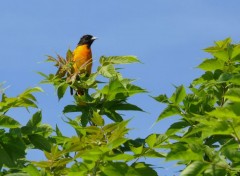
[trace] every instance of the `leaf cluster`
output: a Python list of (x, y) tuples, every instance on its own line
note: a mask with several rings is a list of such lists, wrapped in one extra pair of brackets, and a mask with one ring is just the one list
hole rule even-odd
[(19, 95), (15, 97), (9, 97), (2, 91), (0, 106), (0, 168), (1, 172), (0, 175), (3, 175), (11, 173), (19, 172), (30, 162), (26, 160), (26, 149), (31, 149), (50, 150), (50, 144), (48, 140), (49, 135), (52, 133), (52, 129), (50, 125), (41, 123), (42, 116), (41, 111), (35, 112), (28, 122), (24, 125), (20, 124), (15, 118), (8, 115), (8, 111), (12, 110), (14, 108), (24, 108), (28, 110), (37, 108), (36, 99), (33, 93), (42, 91), (42, 89), (38, 87), (33, 88), (29, 88)]
[[(175, 161), (180, 165), (185, 166), (179, 175), (206, 176), (240, 175), (240, 154), (239, 150), (240, 134), (240, 44), (233, 44), (230, 38), (221, 41), (217, 41), (214, 46), (205, 49), (212, 57), (205, 60), (197, 67), (205, 72), (193, 81), (188, 88), (182, 85), (175, 87), (175, 91), (169, 96), (162, 94), (153, 98), (157, 101), (167, 105), (157, 118), (156, 123), (161, 123), (165, 118), (175, 117), (176, 121), (170, 125), (164, 134), (151, 134), (144, 139), (132, 139), (127, 136), (130, 130), (127, 126), (129, 122), (123, 115), (124, 111), (144, 111), (134, 104), (129, 103), (128, 99), (137, 94), (146, 93), (145, 89), (133, 84), (134, 79), (124, 78), (120, 71), (119, 65), (141, 62), (134, 56), (102, 56), (97, 71), (89, 75), (83, 72), (73, 73), (72, 52), (68, 50), (65, 59), (59, 55), (55, 58), (48, 55), (48, 61), (54, 62), (57, 69), (56, 73), (46, 74), (39, 72), (44, 78), (43, 83), (54, 85), (59, 100), (64, 97), (68, 88), (85, 90), (83, 95), (77, 94), (73, 95), (74, 102), (65, 106), (62, 112), (66, 123), (76, 131), (72, 136), (66, 136), (65, 131), (57, 126), (53, 129), (50, 125), (41, 123), (42, 115), (41, 111), (36, 111), (25, 125), (21, 124), (8, 114), (13, 108), (26, 108), (29, 112), (38, 108), (34, 93), (43, 91), (38, 87), (28, 89), (16, 97), (8, 97), (0, 87), (1, 98), (0, 107), (0, 175), (48, 176), (53, 175), (73, 175), (106, 176), (110, 175), (129, 176), (157, 175), (154, 166), (146, 163), (146, 158), (163, 158), (167, 161)], [(44, 153), (46, 159), (39, 161), (30, 161), (26, 159), (26, 153), (31, 149), (38, 149)]]
[(169, 150), (166, 155), (166, 160), (176, 160), (180, 164), (186, 165), (186, 167), (181, 173), (181, 175), (212, 175), (216, 176), (229, 175), (240, 175), (239, 149), (240, 137), (240, 103), (239, 99), (240, 91), (239, 83), (240, 67), (240, 44), (231, 44), (231, 39), (229, 38), (224, 40), (215, 42), (214, 46), (205, 49), (205, 51), (211, 54), (212, 58), (206, 59), (197, 67), (205, 71), (203, 75), (193, 81), (187, 90), (182, 86), (177, 87), (172, 96), (168, 97), (164, 94), (154, 97), (154, 99), (167, 105), (167, 106), (159, 116), (157, 122), (175, 115), (181, 118), (178, 121), (171, 124), (165, 134), (167, 135), (169, 144), (165, 144), (165, 148)]
[[(66, 55), (66, 59), (58, 55), (57, 58), (49, 56), (47, 61), (54, 62), (57, 69), (57, 73), (48, 75), (39, 72), (44, 78), (43, 83), (51, 84), (55, 87), (59, 100), (64, 97), (66, 91), (69, 87), (77, 90), (80, 88), (86, 90), (83, 95), (74, 94), (73, 98), (75, 100), (73, 104), (64, 106), (63, 114), (66, 118), (65, 122), (75, 130), (76, 134), (72, 136), (66, 136), (63, 130), (59, 129), (57, 125), (53, 131), (51, 127), (41, 123), (41, 112), (36, 112), (25, 126), (12, 126), (14, 131), (19, 130), (25, 150), (33, 148), (43, 151), (46, 159), (42, 161), (26, 161), (16, 170), (12, 170), (12, 166), (3, 163), (3, 167), (11, 169), (4, 172), (31, 175), (103, 175), (101, 176), (110, 175), (157, 175), (156, 171), (148, 164), (142, 161), (137, 161), (143, 157), (164, 157), (157, 152), (151, 144), (146, 145), (143, 139), (130, 139), (126, 137), (129, 131), (127, 127), (129, 120), (124, 120), (122, 111), (144, 111), (135, 105), (128, 102), (128, 99), (133, 95), (147, 92), (139, 86), (133, 84), (134, 80), (123, 77), (116, 66), (120, 64), (128, 64), (140, 62), (135, 56), (113, 56), (107, 57), (103, 55), (100, 59), (100, 64), (96, 72), (89, 75), (82, 73), (75, 74), (72, 70), (72, 52), (69, 50)], [(111, 123), (105, 123), (107, 117), (113, 122)], [(29, 99), (34, 101), (33, 96), (28, 95)], [(67, 117), (74, 114), (75, 118)], [(3, 97), (3, 102), (7, 99)], [(22, 154), (22, 159), (26, 156)], [(32, 105), (31, 107), (37, 107)]]

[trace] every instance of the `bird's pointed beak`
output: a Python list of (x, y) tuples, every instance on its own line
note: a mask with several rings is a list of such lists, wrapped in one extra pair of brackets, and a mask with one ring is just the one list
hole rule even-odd
[(91, 40), (95, 41), (94, 40), (98, 39), (98, 37), (94, 37), (94, 35), (91, 39)]

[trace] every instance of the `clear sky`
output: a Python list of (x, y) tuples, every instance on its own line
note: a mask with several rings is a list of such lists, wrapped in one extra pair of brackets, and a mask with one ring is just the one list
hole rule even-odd
[[(93, 72), (97, 68), (100, 55), (136, 55), (144, 64), (124, 66), (124, 76), (137, 79), (136, 84), (148, 90), (149, 94), (137, 96), (129, 101), (143, 108), (149, 113), (127, 113), (126, 119), (133, 118), (129, 127), (134, 128), (129, 135), (131, 138), (145, 137), (151, 133), (162, 133), (176, 119), (170, 118), (150, 128), (164, 107), (149, 97), (164, 93), (170, 95), (173, 90), (173, 85), (188, 85), (193, 79), (201, 75), (201, 71), (195, 68), (202, 60), (209, 56), (201, 50), (211, 45), (214, 41), (223, 39), (230, 36), (234, 42), (239, 42), (240, 36), (240, 16), (239, 12), (240, 0), (227, 1), (211, 0), (206, 1), (200, 0), (151, 0), (147, 1), (133, 0), (123, 0), (119, 1), (107, 0), (102, 1), (98, 0), (71, 0), (67, 1), (55, 0), (45, 0), (37, 1), (27, 0), (23, 1), (15, 0), (8, 0), (0, 2), (0, 52), (0, 82), (6, 82), (5, 87), (10, 86), (5, 93), (10, 96), (15, 96), (27, 88), (38, 85), (42, 78), (35, 72), (55, 73), (55, 69), (50, 63), (44, 63), (46, 55), (65, 54), (68, 48), (74, 49), (82, 34), (91, 34), (100, 38), (92, 46), (94, 62)], [(37, 95), (39, 102), (39, 108), (43, 109), (43, 122), (53, 125), (57, 123), (67, 136), (75, 134), (62, 120), (62, 110), (65, 105), (73, 102), (73, 98), (69, 95), (65, 96), (59, 103), (52, 85), (40, 85), (46, 91)], [(178, 168), (172, 163), (164, 164), (162, 160), (154, 161), (154, 165), (165, 168), (158, 171), (163, 175), (173, 175)], [(15, 110), (10, 114), (24, 124), (29, 119), (30, 114), (22, 110)], [(31, 153), (29, 158), (44, 159), (40, 154)]]

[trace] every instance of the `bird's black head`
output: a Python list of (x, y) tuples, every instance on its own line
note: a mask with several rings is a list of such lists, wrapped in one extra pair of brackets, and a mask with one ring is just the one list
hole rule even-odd
[(90, 47), (94, 40), (98, 39), (97, 38), (92, 36), (93, 35), (85, 35), (83, 36), (82, 36), (78, 44), (79, 45), (85, 45), (85, 44), (89, 47)]

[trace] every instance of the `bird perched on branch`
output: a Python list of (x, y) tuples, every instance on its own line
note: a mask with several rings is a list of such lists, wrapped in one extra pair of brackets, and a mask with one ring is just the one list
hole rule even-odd
[[(83, 36), (82, 36), (77, 46), (73, 52), (73, 57), (72, 57), (74, 73), (75, 74), (77, 75), (85, 72), (88, 77), (91, 73), (92, 65), (92, 57), (91, 46), (92, 44), (97, 38), (91, 35), (85, 35)], [(76, 91), (78, 95), (82, 95), (84, 94), (84, 90), (82, 88), (78, 88)], [(73, 94), (73, 90), (71, 87), (70, 90), (71, 95)]]

